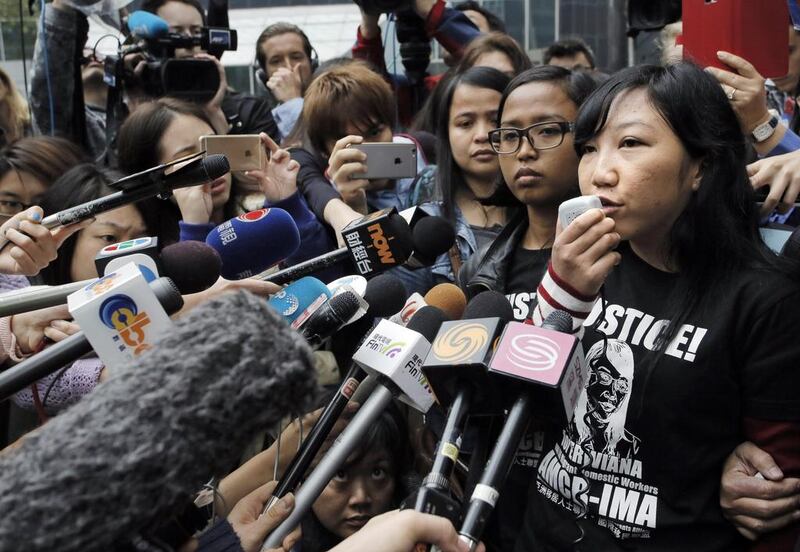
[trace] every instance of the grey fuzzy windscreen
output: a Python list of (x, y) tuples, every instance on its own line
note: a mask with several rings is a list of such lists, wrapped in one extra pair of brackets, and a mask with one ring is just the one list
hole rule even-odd
[(0, 551), (22, 550), (31, 551), (87, 552), (113, 549), (113, 544), (165, 519), (213, 476), (220, 476), (235, 463), (248, 440), (258, 431), (273, 425), (285, 415), (308, 409), (316, 390), (311, 352), (303, 340), (259, 298), (242, 291), (207, 302), (186, 315), (153, 349), (119, 370), (80, 402), (42, 427), (17, 449), (0, 457)]

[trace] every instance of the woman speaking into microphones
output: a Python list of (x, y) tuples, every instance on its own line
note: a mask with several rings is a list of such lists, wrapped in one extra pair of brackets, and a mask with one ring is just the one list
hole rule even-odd
[(799, 268), (769, 251), (758, 236), (756, 204), (745, 171), (745, 142), (736, 117), (720, 87), (711, 76), (688, 62), (666, 67), (634, 67), (615, 74), (586, 100), (577, 117), (574, 136), (581, 193), (599, 197), (600, 207), (589, 210), (558, 231), (548, 269), (539, 287), (534, 320), (537, 324), (554, 310), (567, 310), (576, 320), (574, 331), (582, 330), (588, 377), (572, 420), (550, 437), (539, 465), (536, 484), (531, 486), (526, 517), (515, 550), (562, 550), (577, 545), (587, 550), (656, 549), (731, 550), (743, 548), (745, 541), (725, 518), (719, 505), (720, 465), (740, 442), (750, 440), (782, 460), (784, 474), (795, 477), (800, 469), (799, 456), (788, 453), (800, 434), (800, 376), (791, 367), (800, 362), (800, 348), (793, 334), (800, 320)]

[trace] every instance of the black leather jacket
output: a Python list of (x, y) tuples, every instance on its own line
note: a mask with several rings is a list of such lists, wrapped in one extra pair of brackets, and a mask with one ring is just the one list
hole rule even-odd
[(462, 266), (458, 276), (458, 284), (470, 299), (482, 291), (491, 290), (505, 293), (506, 281), (508, 266), (514, 251), (527, 230), (528, 224), (527, 213), (524, 209), (513, 216), (493, 242), (482, 248), (477, 252)]

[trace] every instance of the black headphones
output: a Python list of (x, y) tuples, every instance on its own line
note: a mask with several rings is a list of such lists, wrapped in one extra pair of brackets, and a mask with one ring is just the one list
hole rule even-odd
[(254, 73), (257, 80), (266, 86), (267, 79), (266, 68), (266, 58), (261, 49), (261, 44), (269, 38), (282, 34), (291, 33), (299, 35), (303, 42), (304, 51), (309, 59), (312, 73), (316, 71), (319, 66), (319, 58), (308, 37), (299, 27), (293, 24), (285, 22), (279, 22), (271, 25), (264, 29), (256, 41), (256, 47), (255, 58), (253, 66)]

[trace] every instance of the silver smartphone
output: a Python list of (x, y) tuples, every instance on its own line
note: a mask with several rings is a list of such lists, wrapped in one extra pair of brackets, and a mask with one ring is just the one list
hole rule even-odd
[(354, 144), (350, 146), (363, 152), (367, 155), (367, 172), (363, 174), (353, 174), (352, 179), (385, 179), (414, 178), (417, 173), (417, 148), (415, 144), (395, 143), (366, 143), (362, 144)]

